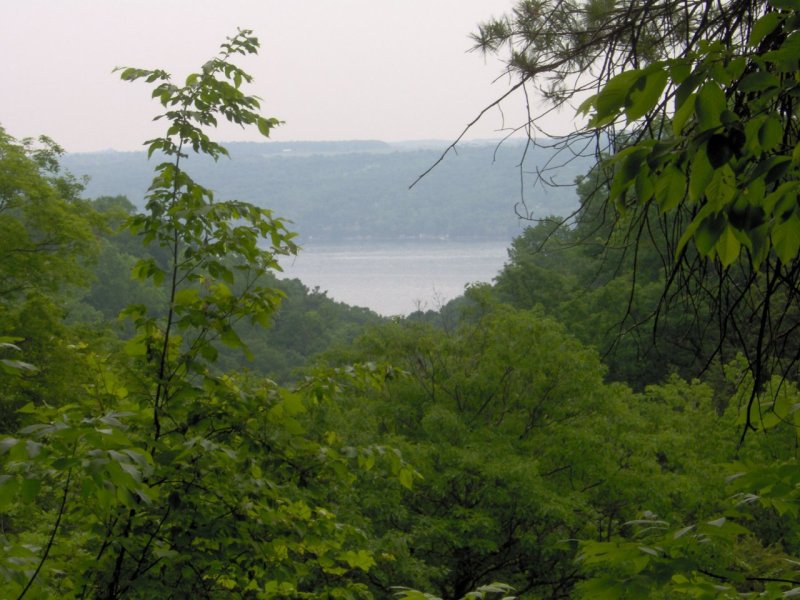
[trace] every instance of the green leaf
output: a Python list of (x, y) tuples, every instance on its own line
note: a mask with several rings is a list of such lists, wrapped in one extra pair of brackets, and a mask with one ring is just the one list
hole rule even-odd
[(28, 504), (32, 503), (38, 494), (41, 487), (41, 480), (34, 478), (27, 478), (22, 480), (21, 491), (21, 497), (23, 501)]
[(697, 95), (695, 103), (695, 111), (697, 115), (699, 126), (701, 130), (705, 130), (715, 128), (721, 124), (720, 116), (727, 106), (727, 102), (724, 93), (718, 84), (712, 81), (707, 81), (700, 89)]
[(779, 259), (785, 264), (793, 262), (797, 257), (800, 250), (800, 219), (795, 212), (789, 219), (773, 227), (771, 234), (771, 239), (774, 250)]
[[(683, 234), (677, 245), (675, 256), (679, 256), (688, 242), (693, 239), (698, 229), (704, 222), (708, 218), (715, 212), (715, 208), (710, 204), (707, 203), (702, 206), (693, 219), (685, 229)], [(712, 241), (712, 246), (716, 242), (716, 238)]]
[(708, 257), (713, 251), (717, 243), (726, 227), (726, 220), (720, 214), (711, 214), (700, 223), (694, 236), (695, 244), (700, 254)]
[(684, 198), (686, 193), (687, 183), (685, 174), (672, 164), (669, 164), (657, 178), (655, 184), (655, 193), (656, 201), (662, 214), (670, 212), (676, 208)]
[(646, 164), (642, 164), (635, 181), (635, 188), (637, 200), (640, 204), (645, 203), (653, 197), (655, 192), (655, 187), (652, 174)]
[(617, 170), (613, 179), (609, 195), (610, 200), (615, 202), (619, 200), (625, 191), (634, 181), (641, 170), (641, 166), (649, 151), (646, 147), (633, 146), (624, 150), (614, 157), (615, 162), (621, 158), (623, 159)]
[(691, 61), (685, 58), (677, 58), (675, 59), (671, 59), (667, 62), (669, 71), (669, 78), (677, 85), (681, 84), (690, 76), (692, 64)]
[(124, 346), (124, 350), (127, 355), (133, 357), (144, 357), (147, 353), (148, 347), (147, 338), (144, 336), (136, 336), (127, 341)]
[(228, 328), (223, 330), (220, 336), (220, 340), (227, 346), (231, 348), (238, 349), (246, 347), (236, 331), (232, 328)]
[[(737, 87), (738, 91), (746, 93), (758, 92), (762, 92), (766, 90), (779, 87), (780, 83), (779, 79), (771, 73), (762, 70), (758, 70), (745, 75), (740, 81)], [(764, 16), (777, 16), (774, 12)]]
[[(768, 12), (758, 19), (752, 28), (748, 44), (753, 47), (757, 47), (765, 37), (774, 31), (782, 19), (781, 15), (776, 12)], [(800, 0), (785, 0), (789, 2), (800, 3)], [(775, 2), (770, 2), (773, 6)], [(780, 2), (783, 0), (775, 0)]]
[(593, 121), (601, 123), (614, 118), (624, 106), (631, 88), (642, 75), (642, 70), (634, 69), (629, 71), (625, 71), (612, 78), (599, 93), (596, 100), (596, 112)]
[(367, 572), (370, 568), (376, 564), (375, 560), (370, 552), (366, 550), (360, 550), (356, 551), (348, 551), (340, 555), (339, 559), (347, 563), (350, 568), (357, 568), (365, 572)]
[(677, 99), (676, 102), (676, 109), (673, 115), (672, 128), (674, 135), (679, 136), (689, 119), (695, 113), (696, 96), (695, 94), (691, 94), (686, 101), (677, 106)]
[(199, 293), (197, 289), (193, 288), (184, 288), (179, 290), (175, 293), (174, 302), (177, 307), (185, 306), (192, 306), (200, 301)]
[(582, 102), (579, 106), (576, 112), (577, 115), (588, 115), (595, 107), (597, 95), (593, 95)]
[(741, 245), (735, 234), (732, 226), (728, 224), (720, 236), (716, 244), (715, 249), (722, 265), (726, 268), (736, 261), (739, 256), (741, 249)]
[(398, 480), (400, 484), (404, 487), (409, 490), (413, 488), (413, 478), (414, 474), (413, 470), (409, 467), (402, 467), (398, 473)]
[(689, 180), (689, 198), (694, 202), (698, 202), (703, 196), (708, 185), (714, 176), (714, 170), (708, 158), (704, 148), (700, 148), (695, 154), (691, 163), (691, 168)]
[[(763, 208), (767, 216), (776, 213), (779, 215), (790, 208), (794, 208), (796, 200), (795, 196), (800, 190), (800, 182), (796, 181), (787, 181), (778, 186), (778, 188), (763, 198)], [(759, 182), (762, 193), (766, 187), (762, 179), (756, 179), (748, 185), (748, 191), (754, 188)]]
[(625, 114), (628, 123), (638, 120), (653, 109), (661, 96), (668, 80), (668, 72), (660, 65), (651, 65), (634, 84), (631, 88), (625, 103)]
[(268, 119), (261, 117), (257, 117), (257, 126), (260, 133), (265, 137), (269, 137), (271, 129), (278, 124), (278, 121), (274, 119)]
[(710, 181), (706, 187), (705, 194), (707, 201), (715, 207), (715, 210), (721, 210), (727, 203), (731, 201), (736, 194), (736, 181), (734, 173), (729, 166), (726, 165), (721, 168), (715, 170)]
[(763, 58), (774, 63), (775, 67), (784, 72), (796, 72), (800, 58), (800, 31), (794, 31), (786, 37), (779, 48), (763, 55)]
[(119, 76), (121, 80), (131, 81), (141, 76), (140, 74), (140, 70), (132, 67), (123, 68)]
[(776, 115), (770, 115), (761, 126), (758, 132), (758, 139), (762, 149), (768, 152), (774, 149), (781, 143), (784, 133), (782, 122)]

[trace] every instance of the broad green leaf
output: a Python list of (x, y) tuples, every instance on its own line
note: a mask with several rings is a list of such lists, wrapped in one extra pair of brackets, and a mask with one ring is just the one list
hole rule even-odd
[(650, 200), (654, 196), (655, 190), (655, 186), (653, 180), (653, 176), (646, 164), (642, 163), (635, 181), (635, 189), (638, 202), (643, 204)]
[(272, 119), (267, 119), (262, 117), (258, 117), (256, 122), (259, 131), (264, 137), (269, 137), (271, 129), (279, 124), (278, 120)]
[(220, 336), (220, 340), (227, 346), (235, 349), (244, 348), (244, 344), (238, 334), (234, 329), (229, 327), (222, 331)]
[(785, 264), (789, 264), (797, 258), (800, 250), (800, 220), (795, 211), (789, 219), (774, 226), (771, 232), (771, 239), (774, 250), (779, 259)]
[(663, 92), (668, 79), (668, 73), (663, 67), (653, 65), (647, 69), (631, 88), (625, 103), (625, 114), (628, 123), (638, 120), (654, 109)]
[[(738, 90), (745, 93), (760, 92), (772, 88), (777, 88), (780, 84), (779, 79), (774, 75), (766, 71), (758, 70), (750, 73), (741, 79), (737, 87)], [(764, 16), (776, 16), (776, 13), (769, 13)]]
[(175, 294), (174, 301), (176, 306), (190, 306), (195, 304), (200, 301), (198, 289), (192, 288), (184, 288), (179, 290)]
[[(774, 31), (782, 19), (781, 15), (776, 12), (768, 12), (759, 18), (753, 26), (750, 35), (748, 44), (752, 47), (757, 47), (765, 37)], [(795, 2), (798, 0), (787, 0), (790, 2)]]
[(685, 174), (675, 167), (670, 163), (657, 178), (655, 182), (655, 193), (656, 201), (662, 214), (670, 212), (675, 209), (684, 198), (686, 193), (687, 183)]
[(763, 55), (763, 59), (773, 62), (776, 67), (784, 72), (792, 72), (796, 71), (798, 63), (800, 60), (800, 32), (794, 31), (785, 38), (778, 49), (770, 51)]
[(597, 95), (593, 95), (582, 102), (578, 108), (576, 112), (577, 115), (588, 115), (595, 107)]
[(609, 195), (610, 200), (616, 202), (621, 199), (622, 195), (635, 180), (641, 169), (641, 166), (648, 153), (648, 148), (635, 146), (630, 149), (630, 152), (626, 152), (622, 161), (615, 174), (611, 187)]
[(698, 202), (703, 198), (706, 188), (709, 184), (714, 176), (714, 170), (709, 161), (704, 148), (700, 148), (695, 154), (691, 162), (689, 182), (689, 197), (691, 201)]
[[(800, 190), (800, 182), (796, 181), (788, 181), (779, 185), (777, 189), (763, 197), (762, 207), (767, 215), (777, 214), (779, 216), (788, 209), (793, 209), (796, 201), (796, 196)], [(760, 183), (760, 189), (763, 191), (766, 187), (762, 179), (757, 179), (748, 185), (748, 188), (752, 188), (755, 183)]]
[(291, 416), (296, 416), (305, 412), (306, 412), (306, 407), (301, 396), (299, 394), (287, 393), (283, 397), (283, 405), (285, 408), (287, 414)]
[(694, 241), (699, 253), (705, 256), (709, 256), (713, 251), (717, 243), (726, 227), (726, 220), (720, 214), (712, 214), (703, 220), (699, 225), (694, 235)]
[(676, 86), (681, 84), (690, 76), (692, 64), (691, 61), (684, 58), (678, 58), (667, 61), (669, 77)]
[(143, 336), (136, 336), (127, 341), (124, 346), (124, 349), (127, 355), (133, 357), (142, 357), (147, 355), (148, 349), (148, 344), (147, 339)]
[(727, 106), (727, 102), (724, 93), (718, 84), (712, 81), (707, 81), (700, 89), (697, 95), (695, 105), (695, 111), (698, 119), (698, 123), (701, 130), (713, 129), (721, 124), (720, 116)]
[(781, 121), (777, 116), (773, 114), (768, 117), (761, 126), (758, 133), (758, 138), (762, 149), (768, 152), (778, 146), (781, 142), (784, 133)]
[(720, 210), (724, 208), (736, 194), (736, 182), (734, 174), (729, 165), (726, 165), (714, 171), (711, 180), (705, 188), (705, 195), (708, 201), (716, 210)]
[(689, 119), (695, 112), (696, 96), (695, 94), (691, 94), (686, 101), (676, 106), (676, 109), (673, 115), (672, 126), (673, 134), (679, 136)]
[[(715, 211), (714, 207), (707, 203), (702, 206), (693, 219), (685, 229), (680, 240), (679, 241), (676, 250), (676, 257), (679, 256), (688, 242), (693, 239), (698, 229)], [(716, 241), (716, 237), (710, 244), (713, 245)]]
[(736, 261), (740, 253), (741, 245), (734, 232), (732, 226), (728, 224), (720, 236), (716, 244), (715, 249), (722, 265), (726, 268)]
[(398, 473), (398, 480), (402, 486), (409, 490), (413, 488), (413, 470), (408, 467), (402, 467)]
[(594, 120), (602, 122), (609, 118), (615, 117), (624, 106), (631, 88), (642, 75), (642, 70), (634, 69), (629, 71), (625, 71), (612, 78), (599, 93), (595, 102), (596, 110)]

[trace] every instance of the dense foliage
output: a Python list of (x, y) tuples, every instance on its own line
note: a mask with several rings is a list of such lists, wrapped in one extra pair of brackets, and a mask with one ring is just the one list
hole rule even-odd
[[(15, 414), (14, 434), (3, 437), (1, 595), (5, 597), (209, 597), (358, 597), (367, 593), (357, 574), (373, 564), (364, 534), (337, 499), (352, 479), (350, 452), (328, 434), (312, 435), (301, 420), (314, 406), (337, 398), (341, 384), (368, 385), (352, 374), (320, 374), (295, 389), (284, 389), (265, 378), (217, 368), (221, 345), (250, 354), (236, 324), (267, 325), (283, 295), (264, 276), (277, 268), (276, 256), (297, 251), (290, 232), (270, 212), (239, 201), (219, 201), (180, 167), (188, 149), (217, 157), (227, 152), (203, 131), (220, 117), (258, 128), (265, 136), (277, 122), (257, 115), (258, 101), (239, 88), (251, 78), (231, 62), (232, 55), (254, 53), (258, 41), (244, 30), (224, 44), (220, 54), (178, 87), (163, 70), (122, 69), (122, 79), (153, 82), (168, 128), (165, 136), (148, 141), (150, 152), (160, 151), (165, 160), (157, 165), (145, 212), (127, 217), (119, 198), (99, 202), (97, 224), (125, 217), (116, 257), (121, 264), (128, 262), (118, 249), (134, 237), (155, 250), (136, 259), (131, 269), (138, 286), (122, 314), (130, 323), (126, 339), (118, 341), (65, 325), (54, 308), (49, 316), (60, 328), (36, 329), (28, 318), (24, 331), (14, 332), (14, 313), (3, 312), (2, 328), (18, 335), (3, 337), (3, 379), (15, 393), (4, 395), (4, 410)], [(19, 280), (32, 276), (53, 289), (65, 277), (52, 302), (68, 305), (65, 285), (89, 257), (76, 242), (92, 232), (54, 220), (74, 214), (76, 186), (66, 186), (42, 155), (5, 137), (1, 156), (6, 180), (3, 215), (8, 231), (17, 233), (8, 253), (24, 248), (32, 258)], [(36, 360), (28, 345), (60, 345), (63, 354), (37, 364), (16, 360), (15, 353)], [(13, 309), (33, 301), (43, 290), (19, 285), (3, 296)], [(410, 486), (411, 469), (395, 454), (378, 466)], [(49, 365), (59, 367), (64, 392), (49, 383)], [(69, 236), (50, 233), (73, 229)], [(34, 215), (37, 201), (44, 209)]]
[[(627, 246), (633, 254), (654, 240), (666, 276), (658, 309), (667, 310), (682, 299), (703, 307), (694, 314), (697, 327), (703, 327), (709, 316), (717, 323), (719, 341), (731, 340), (747, 358), (754, 384), (747, 414), (751, 416), (773, 373), (793, 377), (799, 354), (796, 342), (800, 232), (797, 210), (798, 145), (795, 71), (798, 57), (798, 3), (788, 0), (707, 3), (694, 0), (662, 0), (609, 3), (602, 0), (521, 0), (510, 15), (484, 24), (474, 39), (483, 51), (502, 54), (519, 88), (535, 90), (553, 108), (574, 103), (588, 120), (586, 128), (563, 141), (566, 148), (586, 148), (586, 139), (595, 139), (593, 150), (598, 163), (593, 179), (602, 198), (603, 212), (615, 224), (606, 240), (606, 246)], [(530, 115), (526, 127), (536, 129), (542, 115)]]
[[(84, 200), (81, 183), (58, 169), (58, 148), (48, 140), (19, 142), (0, 132), (0, 547), (0, 596), (12, 598), (443, 598), (782, 598), (798, 594), (800, 479), (794, 454), (800, 399), (792, 368), (764, 369), (793, 363), (792, 347), (774, 343), (794, 332), (794, 204), (788, 201), (795, 162), (791, 122), (776, 143), (770, 112), (760, 113), (772, 88), (785, 121), (794, 80), (784, 68), (796, 44), (794, 7), (781, 0), (765, 6), (680, 4), (687, 16), (669, 20), (676, 3), (630, 5), (522, 2), (512, 17), (484, 26), (479, 40), (488, 49), (511, 48), (510, 68), (526, 83), (551, 72), (548, 97), (558, 104), (571, 96), (562, 86), (577, 68), (591, 73), (606, 52), (597, 81), (601, 91), (583, 104), (611, 154), (579, 181), (579, 211), (572, 220), (548, 219), (519, 235), (495, 284), (474, 286), (443, 310), (389, 320), (338, 304), (297, 282), (277, 280), (278, 258), (299, 250), (286, 222), (256, 203), (220, 199), (185, 168), (190, 156), (225, 157), (228, 151), (208, 135), (220, 117), (268, 134), (279, 122), (260, 116), (258, 99), (243, 92), (251, 78), (233, 60), (256, 51), (259, 42), (246, 30), (227, 40), (218, 55), (178, 84), (163, 70), (120, 69), (122, 80), (147, 82), (161, 106), (165, 135), (146, 142), (156, 168), (141, 211), (121, 195)], [(677, 284), (691, 310), (662, 312)], [(678, 31), (704, 39), (729, 31), (719, 44), (683, 43)], [(719, 300), (733, 284), (742, 297), (729, 308)], [(726, 153), (736, 130), (743, 134), (743, 146)], [(622, 118), (627, 124), (617, 137), (608, 128)], [(629, 324), (656, 322), (655, 334)], [(736, 221), (742, 197), (749, 220)], [(663, 108), (675, 96), (677, 113)], [(782, 314), (769, 307), (780, 298)]]

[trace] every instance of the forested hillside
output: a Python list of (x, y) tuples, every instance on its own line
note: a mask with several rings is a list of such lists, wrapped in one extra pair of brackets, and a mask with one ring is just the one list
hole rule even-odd
[[(187, 161), (187, 172), (202, 174), (207, 185), (222, 197), (235, 197), (275, 211), (290, 221), (302, 240), (323, 240), (441, 238), (509, 240), (521, 230), (513, 211), (523, 197), (520, 182), (521, 142), (508, 142), (499, 147), (490, 142), (468, 144), (412, 189), (408, 187), (437, 159), (447, 142), (391, 145), (380, 142), (226, 143), (232, 157), (214, 161), (207, 157), (194, 157)], [(151, 175), (146, 153), (104, 153), (66, 155), (62, 163), (73, 173), (90, 177), (85, 193), (90, 196), (123, 194), (141, 208)], [(524, 195), (527, 205), (518, 211), (540, 217), (552, 213), (566, 214), (575, 208), (573, 181), (590, 166), (587, 160), (578, 160), (559, 170), (552, 181), (566, 187), (530, 184)], [(539, 147), (530, 151), (523, 164), (526, 171), (544, 168), (555, 151)]]
[[(196, 72), (173, 80), (164, 70), (119, 69), (121, 80), (146, 85), (158, 104), (165, 135), (149, 141), (150, 181), (143, 196), (95, 195), (61, 167), (60, 149), (49, 140), (18, 140), (0, 132), (0, 598), (191, 598), (471, 600), (497, 599), (792, 598), (800, 591), (800, 470), (797, 465), (800, 241), (800, 155), (795, 105), (800, 5), (783, 0), (757, 5), (647, 3), (519, 4), (512, 15), (483, 25), (475, 39), (483, 51), (502, 54), (519, 85), (540, 85), (544, 101), (560, 105), (582, 90), (565, 86), (575, 72), (598, 74), (581, 109), (590, 119), (572, 142), (595, 140), (599, 153), (578, 184), (573, 216), (544, 219), (513, 239), (507, 264), (493, 284), (476, 285), (442, 309), (389, 320), (339, 304), (295, 281), (277, 281), (278, 259), (298, 253), (298, 237), (282, 213), (211, 190), (212, 169), (184, 170), (199, 158), (227, 160), (228, 150), (213, 139), (213, 125), (223, 118), (268, 136), (279, 121), (264, 116), (235, 57), (257, 52), (258, 39), (241, 30)], [(235, 171), (254, 164), (363, 166), (396, 155), (369, 144), (369, 152), (312, 151), (307, 158), (264, 157), (226, 163)], [(448, 173), (446, 160), (432, 175)]]

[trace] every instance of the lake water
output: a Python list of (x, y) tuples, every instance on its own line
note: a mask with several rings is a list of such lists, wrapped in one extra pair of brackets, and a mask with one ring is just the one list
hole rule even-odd
[(305, 243), (300, 255), (290, 260), (283, 259), (284, 277), (300, 279), (308, 288), (318, 287), (334, 299), (351, 305), (367, 307), (383, 315), (406, 315), (416, 310), (435, 310), (448, 301), (462, 294), (466, 284), (474, 282), (491, 282), (506, 261), (509, 242), (404, 241), (387, 243), (365, 242), (348, 242), (333, 244)]

